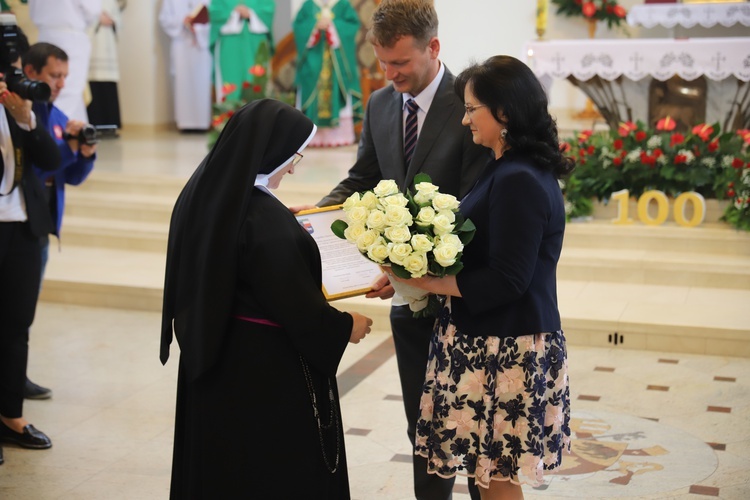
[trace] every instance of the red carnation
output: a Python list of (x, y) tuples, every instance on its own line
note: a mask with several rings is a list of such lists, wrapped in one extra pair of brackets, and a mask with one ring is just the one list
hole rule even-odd
[(659, 148), (656, 148), (653, 152), (653, 154), (654, 158), (658, 158), (662, 156), (663, 155), (663, 151)]
[(742, 161), (741, 159), (735, 157), (732, 162), (731, 166), (736, 169), (742, 168), (744, 165), (743, 159)]
[(714, 152), (718, 149), (719, 145), (719, 142), (717, 138), (709, 143), (707, 147), (708, 147), (709, 152)]
[(635, 140), (640, 142), (641, 141), (645, 140), (647, 136), (646, 132), (642, 131), (638, 131), (635, 135)]
[(596, 13), (596, 7), (593, 2), (587, 2), (582, 5), (582, 12), (584, 16), (588, 18), (592, 18)]
[(587, 148), (587, 152), (589, 155), (593, 155), (595, 152), (595, 148), (594, 146), (590, 146)]
[(579, 155), (581, 158), (585, 158), (586, 152), (582, 147), (580, 150), (579, 148)]
[(616, 166), (621, 166), (622, 162), (622, 159), (619, 157), (615, 157), (613, 160), (613, 164)]
[(688, 162), (687, 161), (687, 156), (682, 154), (676, 154), (674, 160), (675, 165), (677, 165)]
[(735, 191), (731, 189), (727, 191), (727, 196), (730, 198), (734, 197), (736, 193), (735, 192)]
[(256, 85), (253, 87), (253, 91), (257, 93), (260, 93), (262, 89), (260, 85)]
[(684, 135), (680, 133), (675, 133), (671, 135), (670, 142), (670, 146), (673, 146), (677, 144), (681, 144), (684, 140)]
[(620, 150), (623, 146), (623, 142), (621, 139), (617, 139), (613, 141), (613, 146), (615, 150)]

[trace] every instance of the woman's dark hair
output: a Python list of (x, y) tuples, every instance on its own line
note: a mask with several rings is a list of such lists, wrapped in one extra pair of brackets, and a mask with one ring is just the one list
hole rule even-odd
[[(574, 166), (574, 160), (565, 156), (561, 153), (555, 120), (549, 114), (546, 94), (542, 86), (529, 67), (517, 59), (507, 55), (500, 55), (489, 58), (481, 64), (474, 64), (459, 74), (455, 81), (455, 91), (463, 102), (465, 89), (468, 84), (480, 103), (487, 106), (495, 119), (506, 127), (507, 133), (504, 140), (510, 150), (528, 155), (536, 166), (553, 172), (559, 178), (571, 172)], [(505, 118), (501, 119), (501, 113)]]

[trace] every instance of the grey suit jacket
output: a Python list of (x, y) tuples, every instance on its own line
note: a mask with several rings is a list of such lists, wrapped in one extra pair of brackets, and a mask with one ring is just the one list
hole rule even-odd
[(318, 202), (317, 206), (327, 206), (341, 203), (353, 193), (373, 189), (381, 179), (394, 179), (403, 192), (411, 186), (414, 176), (418, 173), (427, 173), (442, 192), (452, 194), (460, 198), (470, 190), (479, 174), (490, 159), (489, 150), (473, 143), (471, 133), (461, 122), (464, 112), (462, 102), (455, 94), (453, 88), (454, 76), (447, 67), (421, 129), (415, 151), (408, 172), (404, 165), (402, 119), (402, 95), (390, 85), (373, 93), (367, 105), (356, 161), (348, 173), (348, 177), (338, 184), (328, 195)]

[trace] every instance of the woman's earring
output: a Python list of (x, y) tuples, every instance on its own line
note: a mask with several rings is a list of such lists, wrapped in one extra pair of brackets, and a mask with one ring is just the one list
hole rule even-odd
[(507, 135), (507, 129), (503, 129), (500, 134), (501, 138), (503, 138), (504, 139)]

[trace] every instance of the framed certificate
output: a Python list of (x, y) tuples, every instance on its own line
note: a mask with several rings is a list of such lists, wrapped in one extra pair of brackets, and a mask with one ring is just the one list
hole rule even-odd
[(380, 267), (361, 254), (355, 245), (334, 235), (330, 228), (334, 221), (344, 218), (344, 213), (340, 205), (330, 207), (301, 211), (295, 215), (300, 224), (313, 238), (317, 243), (321, 256), (323, 291), (326, 299), (330, 301), (364, 294), (370, 291), (372, 283), (382, 274)]

